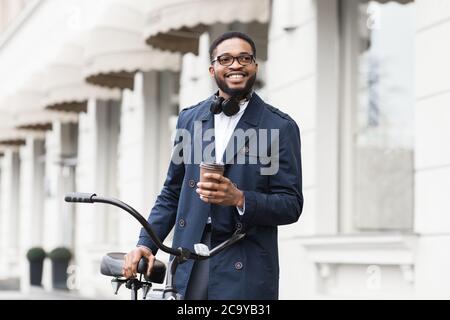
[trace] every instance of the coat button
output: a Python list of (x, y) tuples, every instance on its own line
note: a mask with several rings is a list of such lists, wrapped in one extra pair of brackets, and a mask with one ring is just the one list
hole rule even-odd
[(184, 228), (186, 223), (184, 219), (180, 219), (178, 225), (179, 223), (179, 227), (181, 228)]
[(195, 186), (196, 185), (194, 180), (189, 180), (189, 182), (188, 183), (191, 188), (194, 188)]
[(242, 262), (236, 262), (234, 265), (234, 266), (236, 270), (240, 270), (244, 267), (243, 266)]
[(238, 223), (240, 222), (236, 223), (235, 228), (236, 226), (236, 229), (240, 231), (241, 229), (242, 231), (242, 223)]

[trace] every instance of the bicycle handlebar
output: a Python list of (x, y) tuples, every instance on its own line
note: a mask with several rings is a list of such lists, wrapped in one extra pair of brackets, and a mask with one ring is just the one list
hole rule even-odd
[(98, 196), (94, 193), (69, 193), (65, 195), (65, 200), (66, 202), (77, 203), (93, 203), (93, 197), (94, 197)]
[(80, 203), (103, 203), (110, 204), (114, 206), (118, 207), (126, 211), (132, 215), (139, 222), (149, 235), (158, 248), (167, 253), (177, 256), (181, 255), (180, 251), (166, 246), (162, 243), (151, 226), (142, 215), (139, 214), (135, 209), (123, 202), (119, 200), (111, 198), (101, 197), (98, 196), (94, 193), (70, 193), (65, 196), (65, 202)]
[(117, 199), (97, 196), (95, 193), (80, 193), (77, 192), (73, 193), (69, 193), (65, 195), (65, 201), (72, 203), (106, 203), (120, 208), (126, 211), (134, 217), (141, 224), (157, 247), (161, 250), (169, 254), (179, 257), (183, 255), (185, 259), (202, 260), (210, 258), (220, 252), (227, 247), (233, 244), (243, 238), (246, 234), (235, 234), (229, 239), (223, 242), (211, 250), (209, 256), (201, 256), (185, 248), (175, 249), (165, 246), (162, 242), (146, 219), (133, 208), (127, 204)]

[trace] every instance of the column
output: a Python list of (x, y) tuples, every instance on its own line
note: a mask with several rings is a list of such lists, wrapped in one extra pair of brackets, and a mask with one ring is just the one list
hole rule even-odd
[(417, 2), (416, 63), (416, 85), (415, 132), (416, 136), (415, 175), (415, 232), (420, 234), (417, 253), (415, 274), (416, 284), (416, 291), (419, 298), (429, 298), (450, 299), (450, 293), (449, 287), (450, 281), (450, 254), (448, 248), (450, 244), (450, 208), (448, 200), (448, 190), (450, 190), (450, 149), (448, 145), (450, 134), (450, 87), (448, 80), (448, 75), (450, 71), (450, 44), (443, 40), (450, 36), (450, 2), (442, 0), (434, 1), (420, 0)]

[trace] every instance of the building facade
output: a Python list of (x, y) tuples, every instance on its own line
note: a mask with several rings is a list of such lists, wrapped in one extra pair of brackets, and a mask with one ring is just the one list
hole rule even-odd
[[(214, 92), (215, 86), (208, 73), (208, 48), (212, 39), (228, 29), (247, 32), (256, 41), (259, 72), (256, 90), (266, 101), (290, 115), (300, 127), (302, 140), (303, 189), (305, 204), (299, 223), (280, 228), (280, 299), (385, 299), (450, 298), (450, 277), (446, 272), (450, 259), (446, 245), (450, 240), (450, 221), (445, 193), (450, 183), (450, 150), (445, 143), (450, 137), (449, 85), (445, 75), (450, 67), (447, 57), (450, 46), (443, 41), (450, 32), (450, 4), (445, 0), (388, 1), (339, 0), (246, 0), (221, 2), (208, 0), (133, 1), (119, 0), (31, 0), (27, 1), (1, 0), (0, 5), (0, 75), (0, 151), (0, 280), (17, 279), (23, 293), (30, 291), (26, 251), (40, 245), (48, 251), (60, 246), (70, 247), (75, 255), (69, 269), (69, 288), (81, 297), (113, 298), (108, 279), (98, 273), (101, 256), (110, 251), (128, 251), (135, 246), (140, 226), (130, 217), (110, 207), (71, 205), (63, 202), (63, 194), (72, 191), (94, 192), (122, 199), (146, 215), (151, 209), (164, 181), (171, 153), (171, 138), (179, 111), (204, 99)], [(43, 289), (51, 291), (51, 265), (46, 260)]]

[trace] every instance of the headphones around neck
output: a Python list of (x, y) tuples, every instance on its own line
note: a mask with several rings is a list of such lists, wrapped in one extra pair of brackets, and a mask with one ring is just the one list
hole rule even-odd
[[(224, 99), (224, 98), (219, 96), (218, 92), (214, 95), (214, 99), (211, 105), (210, 110), (213, 114), (219, 114), (222, 112), (227, 116), (232, 116), (238, 113), (240, 109), (240, 103), (242, 100), (235, 96), (233, 96), (228, 99)], [(251, 99), (252, 93), (251, 91), (250, 93), (246, 94), (244, 99), (246, 100), (244, 101), (249, 101)]]

